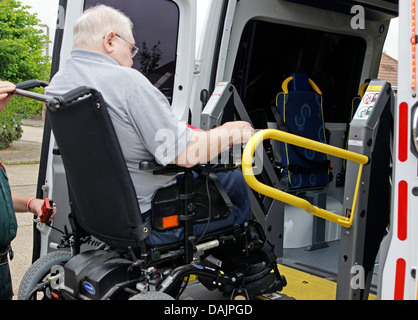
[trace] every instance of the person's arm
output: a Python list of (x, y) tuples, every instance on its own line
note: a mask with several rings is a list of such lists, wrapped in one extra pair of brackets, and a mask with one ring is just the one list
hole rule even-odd
[[(30, 212), (35, 215), (37, 216), (41, 216), (42, 214), (42, 206), (44, 202), (45, 201), (41, 199), (31, 198), (24, 196), (12, 194), (12, 198), (15, 211), (18, 212)], [(56, 212), (56, 208), (54, 205), (53, 212), (53, 213), (50, 219), (51, 220), (52, 220)]]
[(3, 110), (9, 100), (11, 99), (12, 95), (9, 95), (9, 93), (14, 92), (16, 88), (15, 85), (9, 82), (0, 80), (0, 112)]
[(236, 121), (232, 122), (228, 122), (223, 125), (207, 131), (195, 130), (189, 143), (186, 148), (173, 162), (178, 165), (189, 168), (199, 164), (208, 162), (219, 154), (222, 150), (231, 145), (246, 143), (253, 136), (255, 131), (248, 122), (242, 121)]

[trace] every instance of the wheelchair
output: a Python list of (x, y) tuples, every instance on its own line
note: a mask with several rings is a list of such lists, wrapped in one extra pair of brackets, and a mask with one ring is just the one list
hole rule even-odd
[[(248, 221), (241, 225), (234, 224), (230, 214), (228, 201), (216, 182), (211, 180), (215, 172), (225, 172), (240, 169), (233, 165), (201, 165), (188, 169), (172, 165), (160, 167), (151, 161), (145, 161), (138, 164), (141, 170), (149, 170), (154, 174), (180, 174), (184, 176), (183, 183), (158, 190), (154, 196), (151, 217), (144, 218), (140, 211), (136, 194), (125, 162), (104, 100), (100, 92), (88, 87), (77, 88), (61, 96), (51, 96), (35, 94), (25, 90), (44, 84), (36, 81), (30, 81), (17, 86), (16, 94), (45, 102), (47, 107), (47, 121), (51, 127), (66, 174), (71, 211), (67, 217), (72, 230), (65, 228), (61, 241), (54, 250), (40, 258), (28, 269), (21, 282), (17, 299), (28, 300), (179, 300), (194, 276), (206, 291), (217, 291), (226, 299), (253, 299), (262, 294), (280, 291), (286, 284), (286, 278), (279, 272), (272, 246), (266, 239), (261, 225), (255, 221)], [(173, 231), (177, 236), (168, 243), (152, 244), (149, 240), (151, 235), (156, 233), (163, 235)], [(196, 183), (196, 171), (205, 183)], [(88, 246), (92, 240), (100, 244), (95, 247)]]

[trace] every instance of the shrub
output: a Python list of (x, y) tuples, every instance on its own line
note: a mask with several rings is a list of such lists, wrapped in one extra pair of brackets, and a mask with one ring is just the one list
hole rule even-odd
[(21, 117), (16, 117), (14, 112), (6, 107), (0, 114), (0, 149), (4, 149), (9, 147), (13, 141), (20, 139), (23, 131), (21, 127)]
[[(43, 103), (35, 100), (22, 97), (18, 96), (14, 96), (8, 103), (6, 107), (8, 109), (12, 112), (21, 116), (24, 118), (29, 118), (30, 115), (41, 115), (42, 113)], [(37, 88), (35, 89), (29, 91), (31, 91), (42, 94), (44, 93), (44, 88)]]
[[(24, 118), (28, 118), (32, 115), (42, 115), (42, 109), (43, 105), (41, 102), (26, 98), (18, 96), (14, 96), (8, 103), (4, 109), (0, 114), (0, 150), (10, 147), (13, 141), (19, 140), (22, 136), (21, 120)], [(30, 90), (39, 93), (43, 93), (43, 88), (37, 88), (37, 89)]]

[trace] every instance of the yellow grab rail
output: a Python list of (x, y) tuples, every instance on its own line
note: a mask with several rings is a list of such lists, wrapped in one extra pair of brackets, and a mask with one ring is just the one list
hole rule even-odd
[[(360, 154), (308, 139), (282, 131), (271, 129), (267, 129), (258, 132), (251, 138), (244, 149), (242, 161), (242, 169), (244, 177), (248, 185), (257, 192), (272, 198), (302, 209), (313, 215), (320, 217), (338, 224), (346, 228), (351, 227), (353, 219), (363, 166), (369, 161), (368, 157)], [(256, 148), (262, 141), (268, 139), (272, 139), (323, 153), (359, 163), (359, 169), (353, 201), (351, 213), (349, 217), (342, 216), (331, 212), (313, 205), (309, 201), (274, 188), (259, 182), (255, 177), (252, 166), (253, 158)]]

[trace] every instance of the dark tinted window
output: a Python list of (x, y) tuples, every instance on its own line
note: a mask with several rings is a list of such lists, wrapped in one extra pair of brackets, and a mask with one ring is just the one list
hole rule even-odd
[(290, 73), (306, 73), (316, 83), (323, 93), (323, 106), (325, 122), (346, 122), (350, 116), (352, 99), (357, 93), (362, 70), (366, 44), (363, 39), (355, 37), (258, 21), (250, 21), (245, 28), (242, 36), (232, 79), (250, 115), (256, 124), (264, 114), (268, 121), (274, 121), (270, 107), (277, 94), (282, 91), (281, 86)]
[(118, 9), (125, 13), (132, 21), (134, 25), (134, 35), (136, 42), (136, 46), (141, 50), (134, 59), (134, 68), (141, 72), (157, 87), (164, 93), (170, 102), (172, 97), (176, 62), (177, 38), (178, 34), (179, 12), (178, 8), (172, 1), (164, 0), (85, 0), (85, 9), (98, 4), (104, 4)]

